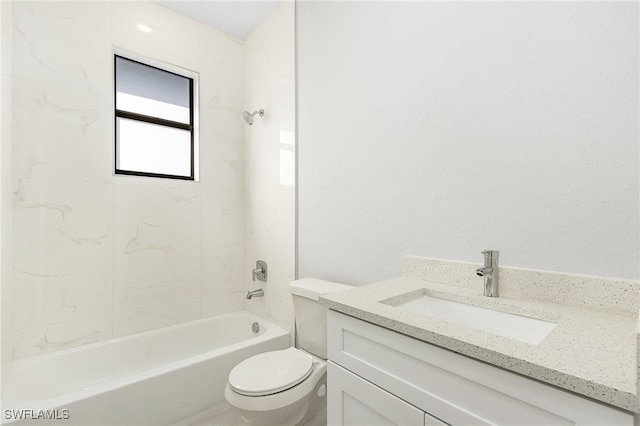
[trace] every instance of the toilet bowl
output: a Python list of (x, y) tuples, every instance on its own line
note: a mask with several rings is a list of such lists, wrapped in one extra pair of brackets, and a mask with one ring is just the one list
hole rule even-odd
[(256, 355), (240, 363), (231, 371), (225, 391), (225, 400), (251, 425), (304, 425), (308, 420), (318, 424), (326, 424), (326, 389), (326, 361), (327, 357), (326, 330), (327, 309), (319, 303), (319, 297), (326, 294), (353, 288), (347, 285), (317, 279), (307, 278), (291, 282), (290, 289), (295, 312), (297, 345), (284, 350), (268, 352)]
[(249, 424), (272, 425), (299, 425), (305, 418), (313, 415), (325, 406), (326, 380), (326, 361), (295, 348), (289, 348), (285, 350), (268, 352), (254, 356), (240, 363), (231, 371), (225, 391), (225, 398)]

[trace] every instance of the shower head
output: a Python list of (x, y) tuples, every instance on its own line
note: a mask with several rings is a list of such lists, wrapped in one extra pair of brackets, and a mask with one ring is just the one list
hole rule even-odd
[(258, 111), (256, 111), (252, 113), (247, 112), (249, 111), (244, 111), (242, 115), (244, 120), (248, 123), (246, 124), (252, 125), (254, 121), (254, 117), (257, 113), (260, 117), (264, 116), (264, 111), (265, 110), (261, 109)]

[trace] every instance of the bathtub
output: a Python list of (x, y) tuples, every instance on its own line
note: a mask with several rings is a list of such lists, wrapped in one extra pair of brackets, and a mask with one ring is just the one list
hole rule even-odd
[[(244, 310), (179, 325), (16, 361), (12, 366), (2, 397), (2, 424), (21, 426), (29, 424), (46, 425), (174, 425), (224, 401), (224, 390), (230, 370), (239, 362), (255, 354), (272, 350), (284, 349), (290, 346), (289, 332)], [(257, 321), (260, 330), (255, 334), (251, 326)], [(24, 416), (41, 418), (27, 421)], [(20, 415), (24, 419), (15, 421)]]

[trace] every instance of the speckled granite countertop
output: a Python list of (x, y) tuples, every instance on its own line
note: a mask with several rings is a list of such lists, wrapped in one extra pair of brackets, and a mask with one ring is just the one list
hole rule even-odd
[[(574, 306), (503, 296), (496, 298), (483, 297), (481, 291), (482, 281), (475, 281), (477, 289), (449, 285), (406, 276), (320, 297), (321, 303), (334, 310), (503, 368), (636, 413), (640, 412), (637, 393), (638, 364), (636, 347), (638, 315), (624, 310), (618, 311), (581, 306)], [(554, 322), (556, 326), (540, 344), (534, 345), (402, 310), (394, 306), (422, 293), (428, 294), (468, 304)]]

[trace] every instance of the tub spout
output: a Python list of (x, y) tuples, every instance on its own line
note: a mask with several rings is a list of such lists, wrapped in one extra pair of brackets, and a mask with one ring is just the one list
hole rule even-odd
[(247, 292), (246, 299), (250, 300), (251, 299), (254, 297), (263, 297), (264, 295), (264, 290), (262, 289), (256, 289), (258, 290), (249, 291)]

